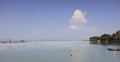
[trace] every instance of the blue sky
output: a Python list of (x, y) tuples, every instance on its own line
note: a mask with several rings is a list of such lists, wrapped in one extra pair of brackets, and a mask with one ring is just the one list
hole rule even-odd
[[(92, 36), (96, 35), (100, 35), (104, 33), (106, 33), (111, 34), (120, 29), (120, 0), (0, 0), (0, 39), (4, 39), (21, 40), (21, 39), (28, 40), (78, 40), (87, 39)], [(82, 23), (77, 23), (81, 29), (71, 29), (70, 26), (71, 25), (70, 21), (76, 10), (79, 10), (78, 13), (81, 12), (84, 17), (84, 18), (86, 21), (83, 27)], [(76, 28), (75, 26), (73, 27), (73, 26), (71, 27)], [(72, 26), (74, 24), (73, 22)]]

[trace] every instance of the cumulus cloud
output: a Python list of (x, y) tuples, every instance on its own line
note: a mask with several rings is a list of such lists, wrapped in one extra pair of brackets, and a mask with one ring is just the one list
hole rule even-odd
[(81, 10), (78, 9), (74, 11), (73, 15), (70, 20), (69, 23), (70, 21), (70, 26), (69, 27), (74, 30), (79, 29), (83, 26), (83, 23), (84, 25), (87, 21), (85, 17), (85, 14), (87, 13), (83, 13)]
[(73, 24), (74, 25), (70, 25), (70, 28), (76, 30), (78, 27), (77, 26)]

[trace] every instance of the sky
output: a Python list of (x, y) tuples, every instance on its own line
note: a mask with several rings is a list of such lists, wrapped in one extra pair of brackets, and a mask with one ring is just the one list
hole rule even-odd
[(89, 37), (94, 36), (99, 36), (104, 33), (111, 34), (115, 32), (120, 29), (120, 0), (0, 0), (0, 40), (80, 40), (89, 39)]

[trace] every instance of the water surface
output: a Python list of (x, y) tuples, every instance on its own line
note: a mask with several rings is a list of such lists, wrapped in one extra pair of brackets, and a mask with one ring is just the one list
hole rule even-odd
[(89, 44), (89, 42), (87, 41), (32, 41), (34, 42), (18, 43), (13, 43), (9, 44), (9, 43), (4, 44), (0, 43), (0, 62), (120, 62), (120, 51), (108, 51), (107, 48), (110, 47), (120, 47), (120, 46), (112, 45), (107, 45), (93, 44)]

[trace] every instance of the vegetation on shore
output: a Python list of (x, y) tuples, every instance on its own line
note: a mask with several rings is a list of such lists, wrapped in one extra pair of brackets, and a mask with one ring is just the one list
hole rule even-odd
[(100, 42), (98, 41), (103, 42), (120, 42), (120, 29), (119, 31), (115, 31), (117, 32), (112, 34), (113, 35), (109, 34), (102, 34), (101, 36), (97, 36), (91, 37), (89, 38), (91, 42), (92, 41)]
[(17, 41), (11, 40), (7, 40), (5, 41), (0, 41), (0, 43), (21, 43), (26, 42), (28, 41), (22, 40)]

